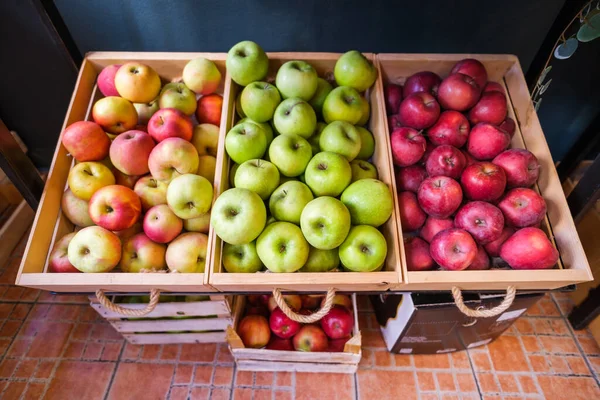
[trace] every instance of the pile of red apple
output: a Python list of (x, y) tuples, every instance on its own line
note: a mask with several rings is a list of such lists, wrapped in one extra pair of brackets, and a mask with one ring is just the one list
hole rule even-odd
[(99, 73), (97, 87), (104, 96), (93, 104), (91, 121), (79, 121), (68, 126), (62, 134), (62, 144), (76, 161), (68, 176), (68, 188), (63, 195), (61, 207), (65, 217), (77, 227), (76, 231), (61, 238), (57, 243), (50, 258), (49, 272), (108, 272), (118, 266), (121, 272), (135, 272), (167, 270), (181, 272), (203, 272), (206, 260), (210, 214), (222, 104), (222, 97), (214, 93), (220, 85), (221, 73), (212, 61), (201, 57), (188, 62), (183, 70), (182, 81), (165, 83), (153, 68), (138, 62), (107, 66)]
[[(313, 352), (343, 352), (345, 343), (351, 338), (354, 326), (354, 316), (351, 297), (343, 295), (336, 295), (333, 302), (333, 306), (329, 313), (318, 322), (313, 324), (302, 324), (294, 321), (287, 317), (276, 304), (272, 296), (268, 295), (249, 295), (246, 307), (245, 316), (240, 322), (236, 331), (247, 348), (265, 348), (271, 350), (279, 350)], [(285, 303), (298, 314), (309, 315), (320, 306), (324, 299), (323, 295), (284, 295)]]
[(405, 241), (406, 258), (409, 271), (432, 270), (436, 265), (446, 270), (483, 270), (491, 268), (491, 257), (499, 257), (514, 269), (551, 269), (557, 262), (559, 254), (545, 234), (539, 227), (546, 214), (546, 203), (533, 187), (539, 176), (540, 164), (532, 153), (524, 149), (508, 149), (516, 127), (514, 121), (507, 116), (507, 99), (503, 86), (494, 82), (488, 82), (486, 68), (476, 59), (465, 59), (456, 63), (445, 80), (430, 71), (419, 72), (407, 78), (403, 86), (392, 84), (386, 85), (385, 94), (394, 164), (397, 168), (396, 179), (402, 230), (411, 234)]
[(216, 199), (211, 217), (211, 226), (224, 243), (222, 260), (225, 270), (234, 273), (253, 273), (266, 269), (275, 273), (310, 272), (327, 272), (340, 268), (356, 272), (372, 272), (383, 268), (387, 254), (387, 241), (379, 229), (390, 217), (394, 207), (392, 194), (388, 185), (378, 179), (378, 170), (370, 161), (377, 144), (371, 132), (364, 127), (370, 117), (370, 105), (363, 93), (375, 83), (377, 70), (370, 60), (358, 51), (350, 51), (340, 56), (334, 67), (334, 83), (321, 78), (310, 63), (300, 60), (289, 60), (279, 67), (273, 84), (268, 82), (269, 58), (258, 44), (247, 41), (236, 44), (227, 55), (227, 70), (232, 79), (240, 88), (237, 111), (242, 119), (227, 132), (224, 145), (231, 164), (230, 179), (232, 188), (225, 191)]

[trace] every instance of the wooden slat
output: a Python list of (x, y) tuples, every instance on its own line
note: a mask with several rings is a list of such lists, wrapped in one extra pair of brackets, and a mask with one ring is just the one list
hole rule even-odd
[[(226, 315), (230, 314), (230, 310), (226, 301), (203, 301), (199, 302), (177, 302), (159, 303), (153, 311), (143, 317), (146, 318), (155, 318), (179, 316), (198, 316), (221, 315)], [(124, 316), (107, 309), (102, 305), (98, 303), (92, 303), (91, 306), (103, 317), (107, 319), (120, 319)], [(130, 309), (144, 309), (148, 304), (127, 304), (126, 307)]]
[(187, 319), (151, 320), (109, 320), (109, 322), (119, 333), (159, 332), (182, 331), (211, 331), (224, 330), (233, 322), (229, 316), (228, 318), (193, 318)]
[(138, 345), (153, 344), (174, 344), (179, 343), (183, 344), (204, 343), (221, 343), (225, 341), (225, 332), (208, 332), (206, 333), (172, 333), (174, 334), (161, 333), (151, 334), (153, 333), (141, 334), (123, 334), (123, 336), (129, 343)]
[(239, 371), (276, 371), (299, 372), (322, 373), (329, 373), (352, 374), (356, 372), (358, 368), (358, 364), (329, 364), (288, 362), (266, 361), (242, 360), (235, 362)]

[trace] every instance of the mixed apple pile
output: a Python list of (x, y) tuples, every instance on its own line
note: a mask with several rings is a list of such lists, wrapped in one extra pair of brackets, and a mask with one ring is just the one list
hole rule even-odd
[(79, 121), (68, 126), (62, 135), (62, 144), (76, 161), (68, 176), (68, 188), (63, 195), (61, 207), (64, 215), (78, 228), (58, 241), (50, 257), (49, 272), (108, 272), (118, 266), (121, 272), (137, 272), (167, 270), (181, 272), (203, 272), (206, 260), (208, 233), (222, 104), (222, 97), (214, 93), (220, 85), (221, 73), (212, 61), (198, 57), (184, 66), (181, 81), (162, 84), (161, 77), (149, 66), (135, 62), (105, 67), (98, 76), (97, 87), (104, 96), (94, 103), (92, 110), (93, 121)]
[(442, 80), (437, 74), (427, 71), (417, 73), (407, 78), (403, 87), (392, 83), (386, 86), (385, 93), (393, 160), (397, 168), (396, 175), (399, 209), (403, 231), (409, 234), (404, 244), (408, 271), (432, 270), (438, 266), (446, 270), (484, 270), (492, 267), (491, 257), (499, 257), (514, 269), (541, 269), (552, 268), (558, 260), (559, 254), (543, 231), (539, 228), (546, 215), (546, 202), (533, 187), (539, 177), (540, 165), (536, 157), (526, 149), (508, 149), (516, 128), (514, 121), (507, 116), (507, 97), (501, 84), (488, 81), (487, 71), (482, 63), (474, 59), (464, 59), (455, 64), (448, 77)]
[[(238, 323), (237, 332), (246, 348), (265, 348), (271, 350), (280, 350), (312, 352), (343, 352), (345, 343), (351, 338), (354, 326), (353, 304), (351, 298), (345, 295), (335, 295), (331, 311), (317, 323), (311, 324), (302, 324), (287, 317), (276, 304), (272, 296), (268, 295), (250, 295), (246, 304), (245, 317)], [(289, 307), (296, 312), (303, 315), (308, 315), (320, 306), (325, 297), (318, 295), (285, 295), (284, 299)]]
[(229, 52), (226, 65), (232, 80), (243, 88), (236, 102), (237, 111), (242, 119), (226, 133), (225, 150), (231, 161), (230, 178), (232, 188), (223, 192), (215, 202), (211, 216), (211, 224), (216, 234), (224, 241), (222, 261), (226, 271), (236, 273), (251, 273), (267, 269), (271, 272), (325, 272), (337, 269), (341, 264), (346, 271), (367, 272), (381, 269), (387, 256), (386, 240), (378, 228), (390, 218), (393, 208), (393, 200), (388, 186), (379, 180), (376, 167), (367, 161), (373, 156), (375, 143), (373, 134), (364, 127), (370, 116), (370, 106), (363, 93), (373, 85), (378, 71), (365, 56), (356, 51), (346, 52), (335, 63), (333, 84), (318, 76), (316, 70), (307, 62), (298, 60), (288, 61), (278, 68), (273, 84), (268, 82), (269, 59), (261, 47), (255, 43), (247, 41), (236, 44)]

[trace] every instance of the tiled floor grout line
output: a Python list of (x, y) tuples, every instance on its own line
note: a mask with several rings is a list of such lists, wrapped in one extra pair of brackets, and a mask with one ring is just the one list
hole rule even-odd
[(124, 352), (127, 345), (127, 341), (125, 341), (123, 345), (115, 362), (114, 368), (108, 383), (103, 400), (107, 400), (113, 384), (115, 378), (121, 361), (121, 358)]
[(471, 370), (472, 375), (475, 382), (477, 391), (481, 399), (483, 396), (479, 383), (475, 369), (474, 363), (471, 358), (471, 353), (470, 349), (466, 349), (467, 357)]
[[(358, 372), (356, 372), (353, 374), (354, 386), (354, 399), (356, 400), (360, 400), (359, 395), (359, 389), (358, 384), (359, 386), (358, 379)], [(295, 390), (294, 392), (294, 397), (295, 395)]]

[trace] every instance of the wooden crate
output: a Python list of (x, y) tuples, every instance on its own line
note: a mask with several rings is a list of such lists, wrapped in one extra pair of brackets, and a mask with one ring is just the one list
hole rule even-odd
[[(208, 277), (210, 270), (210, 256), (211, 242), (208, 243), (207, 265), (205, 274), (183, 273), (123, 273), (117, 272), (90, 274), (61, 274), (47, 273), (48, 258), (56, 241), (66, 234), (73, 231), (74, 227), (61, 212), (61, 198), (66, 185), (68, 174), (73, 164), (73, 159), (59, 140), (51, 166), (49, 174), (34, 221), (31, 235), (28, 242), (16, 281), (17, 285), (62, 292), (89, 292), (101, 289), (114, 291), (147, 292), (155, 288), (165, 291), (182, 292), (215, 291), (208, 284)], [(89, 120), (93, 103), (101, 96), (96, 86), (96, 79), (99, 73), (105, 66), (133, 61), (138, 61), (153, 67), (165, 82), (181, 76), (183, 68), (188, 61), (197, 57), (204, 57), (213, 61), (219, 69), (223, 78), (217, 93), (223, 93), (226, 53), (140, 53), (118, 52), (94, 52), (87, 54), (82, 64), (73, 94), (62, 129), (77, 121)]]
[[(548, 233), (561, 255), (557, 268), (549, 270), (434, 271), (412, 272), (406, 271), (406, 261), (402, 259), (404, 282), (398, 285), (392, 285), (392, 289), (423, 290), (448, 290), (455, 286), (462, 289), (481, 290), (504, 289), (513, 284), (518, 289), (551, 289), (593, 279), (591, 272), (564, 195), (545, 137), (534, 109), (522, 70), (517, 57), (512, 55), (432, 54), (380, 54), (377, 56), (384, 83), (403, 83), (407, 77), (417, 72), (427, 70), (432, 71), (443, 77), (447, 76), (455, 62), (465, 58), (474, 58), (480, 60), (488, 70), (489, 80), (501, 83), (506, 90), (508, 102), (508, 115), (516, 121), (517, 125), (516, 131), (511, 143), (512, 148), (527, 148), (537, 157), (541, 165), (541, 173), (536, 187), (547, 202), (547, 216), (542, 226)], [(402, 238), (400, 221), (398, 221), (399, 237)], [(385, 116), (385, 108), (380, 108), (381, 113)], [(387, 125), (387, 119), (383, 122)]]
[[(142, 318), (128, 318), (107, 309), (99, 303), (96, 297), (90, 297), (90, 305), (118, 331), (129, 343), (138, 345), (147, 344), (194, 343), (214, 343), (225, 342), (227, 327), (233, 323), (232, 312), (234, 305), (234, 296), (213, 295), (206, 300), (189, 302), (159, 302), (154, 310)], [(142, 309), (146, 307), (146, 303), (118, 304), (133, 309)], [(121, 296), (112, 296), (111, 301), (115, 302)]]
[(227, 331), (227, 340), (238, 370), (251, 371), (293, 371), (318, 373), (322, 372), (337, 373), (356, 373), (362, 355), (361, 350), (361, 337), (358, 322), (356, 295), (352, 295), (355, 322), (353, 336), (346, 344), (343, 352), (304, 352), (246, 348), (236, 330), (245, 310), (245, 296), (238, 296), (233, 314), (235, 325), (229, 327)]
[[(332, 287), (347, 291), (380, 291), (387, 290), (391, 284), (398, 284), (401, 280), (401, 270), (398, 229), (396, 223), (399, 217), (395, 208), (391, 217), (381, 228), (388, 244), (388, 254), (383, 270), (379, 272), (360, 273), (356, 272), (296, 273), (257, 273), (251, 274), (227, 273), (221, 264), (222, 242), (216, 235), (212, 227), (209, 233), (210, 240), (213, 244), (213, 268), (210, 275), (210, 284), (219, 291), (272, 291), (275, 287), (283, 290), (324, 291)], [(384, 107), (383, 88), (379, 75), (375, 85), (366, 93), (371, 107), (371, 116), (368, 126), (376, 141), (375, 152), (371, 160), (378, 170), (380, 180), (392, 188), (394, 180), (391, 153), (384, 114), (377, 112)], [(221, 125), (215, 182), (215, 194), (219, 195), (229, 187), (230, 160), (225, 151), (224, 145), (226, 134), (239, 118), (235, 110), (235, 101), (241, 88), (227, 75), (225, 84), (224, 115)], [(331, 74), (337, 60), (342, 55), (335, 53), (269, 53), (269, 70), (268, 79), (275, 76), (278, 69), (283, 63), (292, 60), (302, 60), (310, 63), (321, 77)], [(377, 62), (373, 54), (365, 54), (376, 66)], [(392, 190), (394, 198), (396, 193)]]

